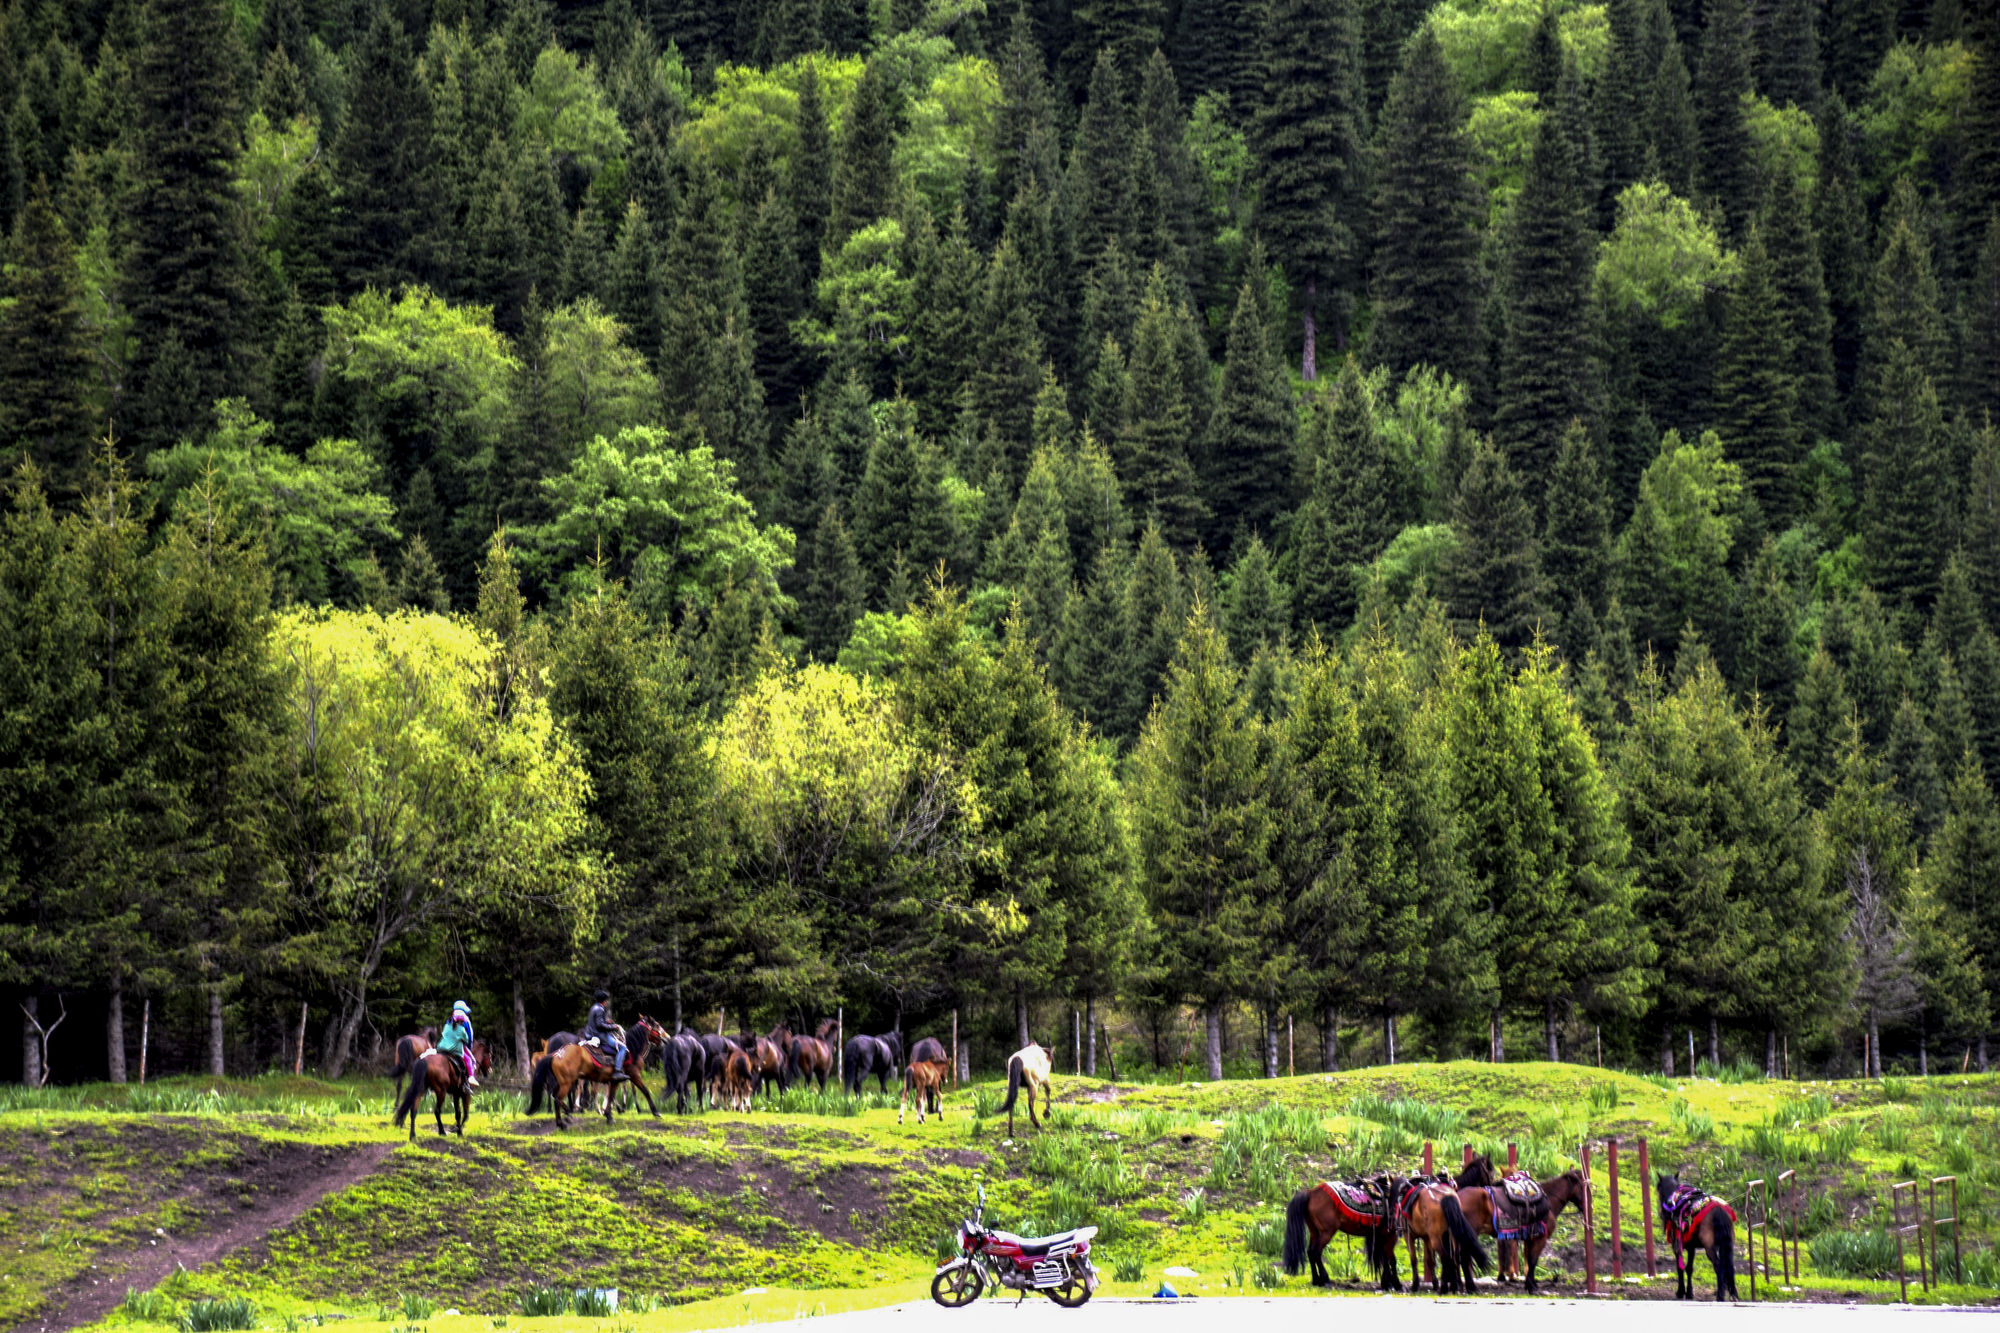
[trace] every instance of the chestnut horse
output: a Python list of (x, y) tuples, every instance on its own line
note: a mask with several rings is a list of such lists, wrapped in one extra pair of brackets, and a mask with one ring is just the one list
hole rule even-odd
[[(778, 1092), (786, 1090), (789, 1084), (786, 1053), (774, 1035), (759, 1035), (746, 1031), (737, 1037), (737, 1043), (750, 1059), (757, 1091), (763, 1091), (774, 1083)], [(770, 1100), (775, 1101), (775, 1093)]]
[[(580, 1083), (613, 1084), (615, 1075), (610, 1065), (598, 1059), (597, 1048), (581, 1041), (558, 1048), (535, 1062), (530, 1084), (531, 1098), (526, 1114), (538, 1114), (545, 1092), (550, 1096), (558, 1128), (569, 1127), (565, 1105)], [(633, 1085), (645, 1098), (650, 1112), (657, 1119), (660, 1114), (643, 1079), (643, 1068), (649, 1046), (668, 1040), (667, 1034), (651, 1020), (641, 1016), (632, 1026), (623, 1069)], [(603, 1114), (608, 1123), (613, 1120), (613, 1099), (606, 1096)]]
[(1488, 1155), (1480, 1154), (1470, 1160), (1457, 1178), (1461, 1207), (1476, 1233), (1494, 1235), (1500, 1247), (1500, 1273), (1503, 1281), (1511, 1281), (1519, 1241), (1498, 1238), (1497, 1213), (1511, 1212), (1525, 1224), (1530, 1234), (1526, 1240), (1526, 1292), (1533, 1295), (1537, 1290), (1537, 1265), (1552, 1233), (1554, 1221), (1562, 1206), (1582, 1201), (1582, 1172), (1573, 1170), (1539, 1183), (1544, 1198), (1537, 1204), (1524, 1207), (1494, 1196), (1505, 1189)]
[(924, 1124), (927, 1106), (941, 1120), (943, 1116), (941, 1100), (943, 1083), (948, 1071), (948, 1062), (944, 1060), (926, 1061), (912, 1059), (905, 1069), (905, 1081), (899, 1109), (898, 1124), (902, 1124), (912, 1091), (917, 1092), (918, 1124)]
[[(407, 1090), (398, 1103), (393, 1123), (400, 1127), (408, 1117), (410, 1141), (415, 1141), (420, 1099), (426, 1091), (432, 1094), (434, 1117), (440, 1137), (446, 1133), (441, 1116), (442, 1105), (448, 1096), (453, 1100), (455, 1114), (453, 1132), (462, 1137), (464, 1125), (469, 1116), (471, 1097), (463, 1062), (455, 1056), (430, 1049), (418, 1055), (411, 1070)], [(474, 1041), (469, 1048), (478, 1074), (485, 1075), (489, 1068), (489, 1051), (486, 1041), (482, 1038)]]
[(1455, 1187), (1448, 1180), (1413, 1181), (1405, 1186), (1398, 1204), (1408, 1238), (1413, 1289), (1420, 1288), (1422, 1269), (1418, 1266), (1417, 1243), (1423, 1240), (1427, 1253), (1436, 1259), (1433, 1293), (1474, 1290), (1474, 1268), (1483, 1273), (1491, 1267), (1490, 1259), (1462, 1209)]
[(757, 1076), (750, 1058), (742, 1048), (732, 1044), (715, 1075), (715, 1088), (711, 1093), (711, 1105), (721, 1104), (731, 1110), (747, 1112), (752, 1109)]
[(1284, 1272), (1295, 1276), (1305, 1260), (1310, 1262), (1313, 1286), (1328, 1287), (1334, 1284), (1323, 1262), (1323, 1253), (1332, 1236), (1344, 1234), (1362, 1237), (1365, 1261), (1377, 1275), (1381, 1290), (1403, 1290), (1396, 1252), (1396, 1233), (1393, 1203), (1401, 1182), (1389, 1177), (1378, 1177), (1369, 1196), (1368, 1205), (1380, 1208), (1376, 1215), (1334, 1197), (1335, 1186), (1324, 1183), (1297, 1192), (1288, 1205), (1282, 1255)]
[(427, 1027), (418, 1033), (407, 1034), (398, 1038), (395, 1048), (395, 1063), (391, 1072), (393, 1085), (392, 1106), (402, 1101), (404, 1077), (413, 1073), (418, 1060), (436, 1045), (439, 1035), (436, 1027)]

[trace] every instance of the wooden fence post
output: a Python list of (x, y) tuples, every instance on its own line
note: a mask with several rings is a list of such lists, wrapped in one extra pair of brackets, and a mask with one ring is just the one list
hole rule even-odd
[(837, 1006), (836, 1029), (836, 1080), (844, 1089), (844, 1006)]
[(297, 1037), (294, 1072), (296, 1076), (302, 1075), (303, 1067), (303, 1050), (306, 1033), (308, 1014), (308, 1002), (302, 1002), (301, 1009), (301, 1014)]
[(1595, 1221), (1592, 1208), (1591, 1157), (1590, 1145), (1586, 1141), (1581, 1148), (1581, 1162), (1584, 1181), (1584, 1195), (1581, 1207), (1585, 1277), (1585, 1290), (1587, 1294), (1596, 1294), (1595, 1252), (1593, 1232)]
[(1619, 1143), (1616, 1137), (1606, 1139), (1606, 1158), (1608, 1170), (1608, 1199), (1610, 1214), (1610, 1255), (1611, 1273), (1614, 1280), (1622, 1280), (1622, 1214), (1619, 1201)]
[(1657, 1276), (1652, 1198), (1653, 1183), (1650, 1167), (1648, 1138), (1642, 1137), (1638, 1141), (1639, 1166), (1641, 1178), (1642, 1205), (1646, 1274), (1650, 1278)]
[(959, 1016), (956, 1007), (952, 1012), (951, 1042), (952, 1046), (952, 1084), (955, 1089), (958, 1085), (959, 1061), (959, 1038), (958, 1034)]

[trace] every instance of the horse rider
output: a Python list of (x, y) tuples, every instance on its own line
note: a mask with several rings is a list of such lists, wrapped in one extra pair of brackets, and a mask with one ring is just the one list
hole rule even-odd
[(476, 1077), (476, 1062), (471, 1047), (475, 1035), (467, 1001), (459, 1000), (454, 1003), (451, 1014), (436, 1043), (438, 1053), (458, 1059), (463, 1068), (468, 1089), (480, 1086)]
[(610, 1050), (612, 1057), (613, 1082), (629, 1082), (629, 1076), (624, 1073), (625, 1046), (622, 1037), (622, 1030), (612, 1020), (610, 1009), (611, 996), (608, 990), (600, 988), (594, 994), (594, 1001), (583, 1031), (585, 1041), (593, 1041)]

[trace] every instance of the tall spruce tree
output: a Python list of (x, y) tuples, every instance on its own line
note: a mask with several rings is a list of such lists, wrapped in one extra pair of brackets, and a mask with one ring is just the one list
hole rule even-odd
[(1417, 364), (1430, 364), (1464, 383), (1478, 376), (1480, 300), (1479, 231), (1484, 201), (1473, 172), (1465, 102), (1435, 32), (1426, 25), (1410, 43), (1389, 92), (1378, 130), (1379, 171), (1373, 202), (1377, 226), (1373, 287), (1375, 313), (1369, 336), (1368, 357), (1398, 377)]
[(1520, 480), (1490, 440), (1474, 447), (1471, 461), (1459, 483), (1451, 520), (1458, 541), (1442, 568), (1443, 599), (1456, 629), (1468, 638), (1483, 632), (1508, 651), (1523, 649), (1532, 639), (1543, 606), (1544, 590), (1534, 516)]
[(1890, 344), (1863, 435), (1866, 487), (1861, 513), (1871, 583), (1884, 595), (1925, 613), (1937, 591), (1939, 573), (1954, 536), (1947, 428), (1935, 390), (1909, 346), (1898, 337)]
[(83, 285), (68, 232), (43, 183), (39, 181), (16, 225), (9, 263), (0, 284), (6, 299), (0, 306), (0, 443), (10, 467), (21, 458), (31, 459), (52, 490), (66, 495), (79, 485), (95, 425), (89, 391), (94, 362), (85, 318)]
[(1117, 454), (1117, 470), (1132, 510), (1154, 516), (1169, 543), (1182, 551), (1193, 548), (1209, 516), (1192, 460), (1197, 428), (1178, 351), (1186, 309), (1173, 307), (1164, 274), (1156, 268), (1143, 300), (1136, 325)]
[(1972, 423), (2000, 421), (2000, 208), (1990, 215), (1979, 245), (1970, 283), (1961, 296), (1967, 311), (1965, 337), (1958, 378), (1958, 400)]
[(918, 434), (913, 407), (905, 400), (896, 400), (870, 448), (866, 468), (855, 494), (855, 544), (875, 595), (870, 604), (880, 606), (899, 557), (910, 568), (928, 572), (951, 554), (952, 540), (950, 514), (943, 490), (944, 463), (934, 444)]
[(1396, 523), (1386, 450), (1375, 427), (1373, 401), (1356, 360), (1348, 357), (1332, 393), (1315, 398), (1301, 451), (1308, 473), (1308, 492), (1291, 525), (1291, 563), (1297, 588), (1296, 607), (1301, 626), (1319, 625), (1325, 634), (1337, 633), (1355, 619), (1360, 569), (1374, 559), (1394, 534)]
[(828, 117), (816, 63), (807, 61), (801, 71), (796, 114), (797, 143), (787, 163), (783, 181), (786, 199), (796, 220), (801, 280), (809, 284), (817, 279), (833, 195), (833, 160)]
[(1705, 8), (1703, 38), (1695, 85), (1695, 103), (1701, 139), (1698, 186), (1702, 196), (1715, 202), (1733, 236), (1743, 236), (1755, 211), (1760, 192), (1749, 127), (1745, 118), (1744, 97), (1752, 91), (1752, 76), (1748, 10), (1744, 0), (1719, 0)]
[(839, 141), (832, 181), (831, 211), (825, 244), (829, 252), (835, 252), (850, 235), (895, 212), (897, 180), (893, 158), (897, 125), (889, 72), (883, 62), (871, 61), (865, 65), (850, 102)]
[[(205, 406), (247, 377), (251, 350), (245, 345), (251, 303), (243, 225), (234, 176), (244, 118), (236, 78), (244, 59), (238, 26), (223, 0), (149, 0), (145, 13), (146, 42), (131, 84), (138, 179), (127, 220), (132, 244), (124, 275), (135, 346), (131, 377), (146, 403), (162, 403), (171, 380), (184, 377), (195, 402)], [(158, 410), (139, 425), (142, 445), (172, 444), (173, 426)], [(185, 350), (185, 364), (161, 366), (172, 341)]]
[(1209, 546), (1226, 556), (1237, 529), (1271, 535), (1292, 498), (1297, 420), (1287, 374), (1272, 352), (1255, 293), (1247, 282), (1240, 292), (1230, 324), (1211, 441), (1206, 453), (1208, 469), (1204, 488), (1213, 519)]
[(1532, 508), (1538, 513), (1561, 438), (1573, 420), (1594, 429), (1600, 396), (1591, 331), (1591, 299), (1595, 238), (1579, 188), (1574, 148), (1551, 115), (1543, 118), (1521, 194), (1515, 203), (1505, 283), (1505, 331), (1501, 351), (1494, 438), (1521, 479)]
[(1800, 387), (1795, 370), (1798, 362), (1775, 284), (1772, 261), (1759, 229), (1752, 225), (1742, 252), (1742, 268), (1730, 300), (1715, 382), (1715, 427), (1727, 455), (1742, 469), (1744, 480), (1772, 531), (1788, 527), (1798, 506), (1794, 475), (1803, 450), (1796, 418)]
[(1831, 434), (1840, 419), (1833, 360), (1833, 326), (1818, 241), (1812, 225), (1809, 207), (1794, 173), (1781, 171), (1774, 174), (1757, 227), (1770, 262), (1771, 280), (1790, 355), (1789, 370), (1794, 383), (1795, 418), (1802, 432), (1802, 444), (1809, 446), (1814, 434)]
[(342, 289), (351, 293), (369, 285), (389, 291), (405, 283), (440, 281), (433, 255), (441, 219), (430, 110), (416, 67), (407, 30), (386, 5), (378, 0), (351, 57), (347, 108), (334, 152), (339, 197), (335, 222)]
[(1344, 349), (1361, 254), (1355, 221), (1362, 215), (1366, 124), (1365, 90), (1361, 72), (1360, 20), (1354, 0), (1269, 0), (1259, 48), (1263, 91), (1249, 130), (1260, 179), (1255, 225), (1301, 299), (1301, 367), (1306, 380), (1316, 378), (1317, 322), (1323, 310), (1331, 319), (1334, 347)]
[(1063, 182), (1062, 203), (1077, 264), (1086, 271), (1096, 265), (1113, 239), (1126, 240), (1140, 220), (1132, 215), (1131, 204), (1135, 182), (1132, 125), (1122, 70), (1114, 50), (1098, 49)]
[(1823, 71), (1817, 22), (1817, 5), (1810, 0), (1779, 0), (1771, 20), (1762, 25), (1758, 54), (1757, 85), (1764, 96), (1778, 106), (1790, 105), (1816, 116), (1823, 93)]
[[(1976, 755), (1964, 754), (1954, 764), (1943, 824), (1931, 844), (1924, 875), (1933, 892), (1965, 923), (1980, 984), (1989, 996), (2000, 994), (2000, 809)], [(1990, 1062), (1987, 1033), (1975, 1032), (1978, 1066), (1985, 1072)]]
[(1540, 562), (1552, 597), (1563, 616), (1563, 644), (1577, 661), (1592, 644), (1578, 641), (1577, 630), (1594, 623), (1607, 609), (1612, 540), (1610, 503), (1596, 442), (1578, 425), (1564, 434), (1551, 479)]

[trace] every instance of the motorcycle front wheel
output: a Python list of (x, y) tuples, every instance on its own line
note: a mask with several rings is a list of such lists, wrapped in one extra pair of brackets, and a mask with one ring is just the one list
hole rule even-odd
[(985, 1283), (978, 1270), (969, 1263), (961, 1267), (937, 1274), (931, 1285), (931, 1296), (936, 1303), (945, 1308), (954, 1309), (969, 1305), (981, 1295)]
[(1072, 1309), (1080, 1307), (1089, 1301), (1092, 1292), (1081, 1277), (1073, 1277), (1061, 1286), (1044, 1289), (1049, 1298), (1061, 1307)]

